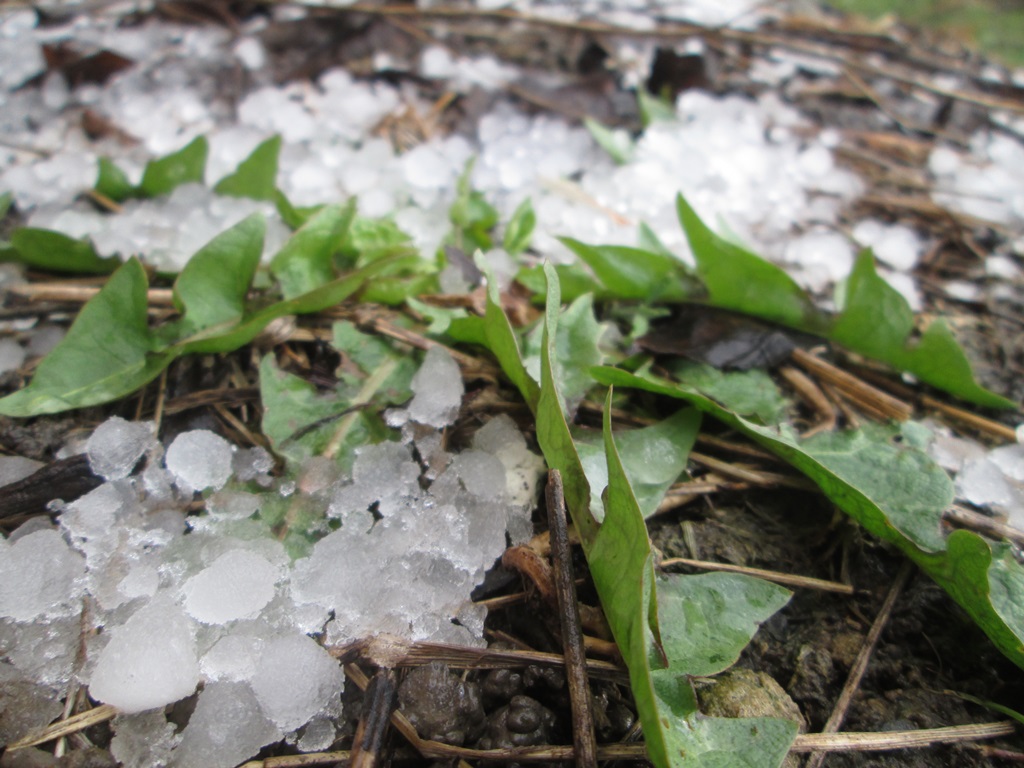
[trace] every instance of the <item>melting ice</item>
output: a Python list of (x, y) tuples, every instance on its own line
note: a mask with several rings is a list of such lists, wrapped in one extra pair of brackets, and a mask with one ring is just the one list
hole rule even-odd
[[(164, 450), (149, 424), (113, 418), (101, 424), (84, 444), (92, 468), (109, 481), (62, 509), (58, 528), (22, 529), (0, 544), (0, 644), (32, 651), (6, 653), (11, 675), (30, 684), (65, 689), (75, 675), (88, 684), (91, 697), (120, 709), (113, 750), (127, 765), (232, 766), (312, 721), (319, 723), (305, 740), (310, 744), (332, 738), (344, 679), (338, 662), (308, 634), (325, 632), (328, 644), (337, 645), (384, 631), (410, 639), (482, 644), (484, 611), (471, 603), (470, 593), (508, 545), (528, 539), (542, 462), (508, 416), (497, 416), (479, 430), (468, 450), (448, 455), (431, 436), (455, 421), (463, 390), (457, 364), (440, 346), (427, 354), (402, 416), (401, 440), (361, 448), (349, 477), (310, 487), (323, 499), (322, 510), (340, 525), (314, 545), (308, 555), (293, 561), (257, 516), (274, 481), (266, 474), (274, 464), (266, 451), (242, 451), (205, 429), (180, 433)], [(181, 734), (169, 733), (159, 708), (194, 693), (203, 682), (195, 712)], [(88, 639), (85, 668), (75, 668), (84, 599), (94, 606), (87, 615), (101, 630)], [(424, 487), (414, 448), (418, 442), (434, 447), (436, 476)], [(183, 511), (195, 489), (207, 489), (209, 514), (187, 519)], [(245, 491), (230, 486), (237, 470), (250, 483)]]

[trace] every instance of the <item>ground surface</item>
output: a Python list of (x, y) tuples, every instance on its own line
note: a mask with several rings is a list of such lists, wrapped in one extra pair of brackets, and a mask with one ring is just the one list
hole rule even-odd
[[(817, 493), (766, 487), (702, 495), (657, 517), (650, 530), (663, 558), (683, 557), (805, 575), (855, 585), (853, 597), (799, 588), (790, 604), (764, 625), (742, 656), (739, 667), (768, 674), (800, 709), (807, 733), (819, 731), (826, 723), (863, 640), (903, 566), (900, 556), (860, 532)], [(1006, 241), (999, 228), (973, 227), (963, 218), (932, 207), (916, 183), (936, 136), (962, 142), (989, 120), (988, 98), (1023, 105), (1018, 88), (972, 87), (973, 98), (947, 98), (938, 109), (921, 113), (919, 91), (893, 89), (880, 104), (876, 92), (850, 87), (850, 82), (825, 78), (787, 99), (815, 121), (844, 133), (837, 155), (868, 180), (869, 189), (850, 209), (905, 223), (929, 233), (935, 246), (917, 270), (926, 310), (952, 316), (986, 386), (1019, 402), (1024, 396), (1024, 345), (1018, 297), (1008, 302), (983, 294), (969, 304), (951, 302), (941, 289), (949, 278), (984, 281), (977, 254)], [(480, 14), (445, 20), (443, 32), (428, 18), (325, 12), (313, 22), (269, 25), (265, 33), (281, 81), (314, 76), (330, 66), (343, 65), (362, 77), (370, 53), (384, 51), (396, 59), (412, 58), (425, 37), (443, 34), (446, 44), (462, 54), (484, 49), (515, 65), (569, 74), (575, 83), (562, 93), (513, 92), (534, 113), (554, 107), (569, 121), (583, 113), (633, 130), (640, 126), (634, 102), (603, 69), (603, 34), (585, 28), (509, 27), (505, 20)], [(1024, 710), (1024, 679), (1020, 670), (1000, 655), (954, 603), (924, 576), (911, 571), (896, 598), (895, 606), (844, 721), (842, 731), (896, 731), (989, 722), (1001, 717), (948, 693), (952, 690)], [(706, 52), (697, 56), (660, 55), (648, 85), (674, 94), (697, 86), (718, 94), (752, 94), (794, 83), (758, 84), (748, 77), (749, 64), (767, 49), (756, 41), (711, 31)], [(7, 452), (49, 462), (70, 436), (86, 432), (110, 415), (150, 414), (151, 400), (133, 398), (118, 404), (29, 421), (2, 420), (0, 442)], [(1024, 741), (1018, 736), (996, 741), (828, 757), (828, 766), (984, 766), (1024, 760)], [(552, 711), (554, 720), (538, 740), (566, 744), (572, 734), (562, 681), (537, 670), (524, 681), (508, 683), (509, 673), (469, 673), (468, 680), (482, 684), (491, 746), (503, 746), (495, 713), (515, 694), (525, 692)], [(777, 44), (826, 47), (860, 56), (901, 47), (888, 36), (862, 35), (838, 18), (780, 20), (772, 29)], [(192, 391), (215, 389), (230, 374), (255, 383), (254, 357), (244, 350), (224, 359), (188, 359), (174, 363), (167, 380), (166, 401), (184, 403)], [(525, 601), (491, 613), (489, 627), (540, 651), (558, 651), (552, 611), (529, 592)], [(495, 412), (509, 412), (528, 433), (533, 426), (508, 385), (469, 380), (468, 397), (450, 439), (456, 445)], [(626, 739), (632, 720), (627, 687), (601, 682), (594, 687), (608, 720), (599, 727), (603, 741)], [(966, 56), (911, 49), (885, 62), (906, 81), (907, 73), (968, 70), (977, 64)], [(162, 4), (158, 12), (183, 16), (197, 24), (237, 23), (260, 11), (255, 4), (215, 4), (211, 10), (189, 3)], [(445, 109), (429, 132), (470, 132), (495, 95), (478, 92)], [(290, 342), (292, 369), (311, 379), (331, 376), (340, 359), (316, 343)], [(162, 435), (168, 442), (176, 432), (203, 427), (225, 431), (223, 412), (198, 406), (165, 416)], [(346, 724), (333, 748), (347, 748), (351, 732), (366, 711), (350, 685)], [(437, 103), (444, 93), (411, 75), (368, 75), (402, 79), (428, 102)], [(380, 759), (408, 765), (408, 748), (393, 734), (386, 742)], [(520, 591), (518, 576), (501, 571), (486, 598)], [(259, 432), (256, 409), (227, 404), (249, 429)], [(416, 143), (423, 125), (399, 125), (390, 129)], [(481, 730), (468, 716), (445, 725), (448, 729)], [(99, 725), (86, 735), (104, 748), (110, 733)], [(9, 391), (24, 380), (21, 372), (7, 375), (3, 383)], [(885, 113), (906, 109), (896, 125)], [(891, 34), (902, 41), (914, 36), (896, 28)], [(709, 450), (725, 460), (736, 460), (728, 451)], [(287, 746), (267, 752), (285, 755), (294, 750)], [(242, 430), (232, 429), (232, 439), (244, 440)], [(577, 562), (579, 577), (586, 578), (584, 563)], [(692, 465), (698, 479), (708, 471)], [(19, 765), (10, 754), (2, 765)]]

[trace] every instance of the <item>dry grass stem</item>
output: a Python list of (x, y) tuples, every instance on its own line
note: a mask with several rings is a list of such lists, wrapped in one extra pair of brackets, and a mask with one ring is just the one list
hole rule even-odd
[(804, 588), (830, 592), (851, 596), (857, 591), (849, 585), (831, 581), (762, 569), (729, 564), (683, 558), (669, 558), (663, 560), (658, 564), (661, 569), (678, 565), (683, 565), (710, 571), (718, 571), (743, 574), (760, 578), (780, 584), (797, 588)]
[(874, 387), (864, 381), (816, 356), (797, 347), (792, 354), (792, 360), (805, 370), (828, 383), (863, 410), (886, 419), (905, 421), (913, 416), (913, 406)]

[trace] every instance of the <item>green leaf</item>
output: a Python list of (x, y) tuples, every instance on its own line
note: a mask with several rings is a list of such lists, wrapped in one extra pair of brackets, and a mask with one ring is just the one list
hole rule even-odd
[[(559, 265), (555, 267), (562, 289), (562, 295), (565, 301), (572, 301), (581, 296), (588, 293), (594, 294), (597, 299), (607, 298), (608, 290), (599, 282), (588, 269), (577, 261), (567, 265)], [(543, 297), (546, 290), (546, 280), (542, 265), (520, 269), (516, 276), (516, 281), (536, 296)]]
[(676, 259), (675, 255), (668, 249), (650, 226), (643, 222), (638, 225), (638, 245), (640, 249)]
[(523, 360), (519, 339), (501, 306), (498, 283), (483, 257), (475, 260), (487, 279), (487, 293), (484, 318), (473, 317), (452, 320), (448, 330), (450, 336), (456, 340), (480, 344), (487, 347), (495, 356), (504, 373), (520, 392), (530, 409), (536, 413), (538, 409), (539, 389), (537, 381), (528, 373)]
[(294, 233), (271, 260), (270, 269), (280, 283), (285, 300), (311, 292), (335, 279), (334, 255), (340, 248), (355, 214), (355, 200), (350, 200), (347, 204), (326, 206), (307, 221), (298, 231)]
[(63, 234), (48, 230), (24, 227), (18, 229), (12, 234), (10, 242), (17, 260), (30, 266), (51, 271), (94, 274), (110, 274), (123, 263), (116, 257), (103, 258), (98, 255), (89, 241), (73, 239)]
[[(630, 482), (630, 471), (638, 480), (649, 503), (657, 504), (656, 489), (675, 469), (661, 456), (652, 456), (661, 449), (680, 454), (697, 429), (695, 413), (682, 412), (651, 429), (620, 435), (631, 444), (633, 470), (626, 468), (610, 431), (611, 391), (606, 402), (603, 443), (608, 483), (604, 496), (604, 520), (599, 526), (591, 509), (591, 488), (565, 418), (554, 367), (560, 312), (560, 294), (557, 271), (549, 264), (544, 264), (547, 286), (541, 357), (541, 384), (538, 398), (533, 400), (530, 386), (523, 386), (525, 397), (535, 411), (538, 441), (550, 468), (561, 471), (567, 506), (586, 554), (598, 592), (614, 636), (628, 668), (650, 758), (658, 768), (691, 765), (688, 755), (717, 750), (727, 736), (735, 739), (731, 749), (758, 766), (758, 754), (770, 761), (784, 756), (795, 733), (795, 724), (770, 720), (734, 721), (700, 718), (686, 672), (674, 668), (658, 677), (650, 662), (660, 663), (658, 609), (653, 572), (653, 557), (640, 507)], [(502, 312), (502, 323), (490, 311), (500, 312), (495, 291), (490, 291), (487, 321), (465, 325), (477, 339), (486, 341), (488, 329), (502, 344), (499, 360), (510, 378), (528, 381), (514, 334)], [(736, 650), (737, 628), (750, 628), (755, 620), (749, 609), (766, 610), (770, 602), (755, 595), (745, 599), (746, 613), (728, 622), (725, 643), (719, 650), (710, 640), (704, 655), (725, 659)], [(728, 753), (712, 753), (709, 764), (730, 765)], [(683, 444), (665, 445), (664, 440), (678, 440)], [(708, 606), (703, 612), (710, 617), (715, 611)], [(652, 458), (651, 466), (645, 466), (644, 458)]]
[(458, 179), (456, 187), (456, 196), (449, 210), (449, 217), (454, 229), (452, 240), (453, 244), (467, 252), (478, 250), (490, 251), (494, 244), (489, 232), (498, 224), (499, 215), (496, 209), (488, 203), (481, 193), (472, 189), (470, 181), (475, 160), (471, 159)]
[(391, 262), (385, 260), (356, 271), (306, 293), (285, 301), (280, 301), (263, 308), (228, 328), (216, 326), (199, 332), (176, 343), (173, 348), (179, 353), (220, 353), (232, 351), (248, 343), (257, 337), (272, 320), (289, 315), (314, 313), (339, 304), (364, 286), (369, 279), (391, 266)]
[(529, 248), (536, 222), (536, 218), (530, 198), (526, 198), (516, 208), (505, 230), (503, 241), (503, 247), (506, 252), (513, 256), (520, 254)]
[(768, 718), (742, 718), (690, 717), (682, 724), (668, 732), (668, 746), (671, 754), (684, 755), (683, 761), (677, 761), (675, 765), (688, 768), (768, 768), (782, 765), (797, 734), (797, 724), (791, 720)]
[[(677, 480), (686, 467), (687, 459), (700, 426), (700, 413), (693, 409), (684, 409), (661, 421), (644, 428), (619, 432), (616, 436), (625, 469), (643, 517), (650, 517), (657, 509), (669, 486)], [(607, 465), (603, 441), (588, 434), (574, 434), (577, 450), (591, 489), (602, 489), (608, 484)], [(591, 499), (591, 512), (599, 521), (604, 516), (603, 507), (595, 497)]]
[(697, 273), (707, 290), (710, 302), (715, 306), (751, 314), (789, 326), (811, 330), (823, 324), (824, 319), (797, 283), (782, 269), (714, 234), (699, 218), (682, 196), (677, 195), (677, 210), (680, 221), (689, 241), (697, 266)]
[(4, 193), (0, 194), (0, 219), (5, 218), (10, 211), (13, 201), (13, 194), (9, 191)]
[(592, 544), (586, 551), (591, 574), (610, 628), (629, 671), (631, 687), (643, 728), (648, 756), (655, 765), (667, 766), (671, 764), (665, 734), (671, 723), (663, 721), (655, 692), (649, 660), (655, 654), (658, 634), (657, 606), (654, 591), (653, 555), (645, 524), (612, 436), (611, 427), (611, 394), (609, 390), (605, 405), (603, 434), (609, 484), (603, 493), (604, 517)]
[(637, 89), (637, 100), (642, 124), (645, 128), (654, 122), (663, 121), (675, 121), (677, 117), (673, 104), (665, 98), (653, 96), (642, 87)]
[(933, 321), (915, 345), (911, 340), (914, 332), (914, 316), (904, 297), (876, 273), (873, 256), (870, 251), (864, 251), (858, 256), (853, 269), (846, 281), (841, 313), (829, 331), (829, 338), (850, 349), (912, 373), (923, 381), (976, 404), (999, 408), (1015, 408), (1016, 404), (985, 389), (976, 382), (968, 359), (943, 321)]
[(594, 271), (603, 288), (602, 295), (618, 299), (631, 299), (649, 301), (681, 301), (694, 294), (687, 286), (693, 283), (687, 267), (675, 257), (661, 253), (624, 246), (591, 246), (570, 238), (558, 238)]
[(259, 375), (260, 395), (263, 411), (261, 427), (276, 453), (297, 464), (323, 451), (338, 426), (338, 420), (351, 406), (351, 402), (334, 392), (319, 394), (313, 385), (299, 377), (281, 370), (276, 365), (272, 353), (262, 358)]
[(896, 546), (954, 598), (1008, 658), (1024, 669), (1024, 626), (1018, 606), (1024, 603), (1024, 570), (1003, 545), (990, 545), (974, 532), (956, 531), (943, 539), (940, 516), (953, 497), (952, 485), (945, 473), (919, 450), (896, 442), (896, 428), (876, 427), (801, 440), (788, 433), (751, 422), (696, 390), (646, 374), (638, 375), (610, 367), (593, 371), (596, 380), (607, 385), (629, 386), (685, 400), (745, 434), (807, 475), (836, 505), (874, 535)]
[[(368, 303), (376, 303), (394, 307), (401, 306), (411, 297), (426, 294), (436, 293), (438, 289), (436, 274), (419, 274), (410, 276), (402, 276), (383, 275), (367, 285), (362, 295), (362, 300)], [(417, 257), (416, 262), (407, 259), (401, 260), (415, 271), (423, 264), (423, 260)]]
[(743, 575), (723, 573), (709, 573), (690, 576), (666, 575), (656, 580), (659, 616), (665, 653), (670, 661), (669, 673), (708, 676), (724, 671), (734, 664), (761, 624), (786, 605), (793, 593), (773, 583)]
[(278, 159), (282, 140), (278, 134), (258, 145), (248, 157), (240, 163), (235, 171), (222, 179), (215, 185), (214, 191), (220, 194), (262, 200), (274, 200), (276, 196), (276, 179), (278, 167)]
[(214, 326), (235, 323), (243, 318), (246, 297), (262, 255), (265, 227), (264, 218), (259, 214), (254, 214), (214, 238), (188, 261), (174, 284), (174, 302), (184, 316), (178, 331), (180, 335), (191, 335)]
[(134, 257), (117, 270), (98, 293), (82, 309), (64, 338), (39, 365), (32, 381), (28, 386), (0, 400), (0, 413), (10, 416), (26, 417), (93, 405), (123, 397), (153, 379), (174, 358), (172, 353), (154, 354), (154, 340), (147, 326), (147, 280), (141, 263)]
[(628, 163), (631, 159), (635, 151), (635, 145), (628, 133), (623, 129), (611, 129), (591, 117), (585, 117), (583, 121), (585, 126), (595, 141), (611, 158), (616, 164), (621, 165)]
[[(419, 367), (415, 357), (395, 349), (393, 345), (376, 336), (361, 332), (351, 322), (343, 321), (334, 324), (332, 328), (332, 345), (345, 359), (355, 364), (359, 370), (358, 375), (353, 372), (350, 366), (343, 365), (338, 374), (340, 379), (356, 390), (364, 390), (369, 379), (376, 376), (377, 380), (372, 387), (374, 402), (381, 404), (398, 404), (406, 402), (412, 395), (411, 382)], [(366, 395), (353, 395), (357, 401)], [(381, 374), (386, 370), (386, 375), (381, 379)]]
[[(593, 296), (588, 294), (577, 298), (571, 305), (561, 312), (556, 338), (554, 365), (558, 390), (566, 405), (567, 413), (575, 411), (579, 402), (594, 384), (589, 369), (605, 358), (598, 345), (606, 329), (596, 321), (593, 308)], [(538, 327), (534, 332), (527, 336), (524, 352), (524, 364), (535, 380), (540, 378), (540, 355), (544, 329)]]
[(116, 202), (122, 202), (133, 196), (136, 192), (136, 188), (130, 181), (124, 171), (108, 158), (102, 156), (98, 162), (98, 176), (95, 185), (95, 191)]
[(179, 151), (149, 162), (145, 169), (137, 192), (145, 197), (155, 197), (169, 193), (181, 184), (194, 182), (199, 183), (203, 182), (208, 150), (208, 143), (205, 137), (199, 136)]
[(303, 226), (311, 217), (321, 210), (325, 206), (321, 205), (300, 207), (293, 206), (287, 197), (279, 189), (275, 191), (273, 199), (278, 212), (285, 224), (292, 230), (296, 230)]
[[(544, 263), (544, 270), (548, 281), (545, 308), (545, 321), (542, 345), (540, 390), (536, 399), (535, 415), (537, 439), (549, 468), (559, 470), (562, 475), (565, 498), (573, 521), (585, 551), (589, 551), (597, 534), (598, 523), (590, 511), (590, 490), (574, 442), (564, 415), (564, 405), (558, 389), (554, 369), (556, 354), (555, 342), (559, 322), (560, 290), (557, 274), (549, 263)], [(525, 376), (525, 369), (520, 359), (519, 366)]]
[(379, 218), (369, 218), (356, 216), (351, 223), (347, 237), (340, 252), (343, 262), (354, 267), (361, 267), (379, 259), (402, 255), (418, 255), (419, 251), (414, 246), (410, 237), (389, 217)]
[(753, 766), (781, 764), (796, 734), (796, 724), (786, 720), (702, 718), (688, 681), (690, 675), (717, 673), (733, 664), (760, 624), (788, 602), (789, 592), (775, 585), (747, 577), (721, 574), (653, 579), (653, 556), (641, 512), (611, 431), (611, 391), (605, 403), (604, 431), (609, 483), (604, 495), (605, 515), (593, 548), (587, 553), (590, 570), (613, 635), (627, 665), (649, 757), (655, 765), (671, 766), (748, 764)]
[(707, 395), (728, 409), (744, 416), (752, 416), (761, 424), (772, 425), (781, 423), (790, 405), (771, 377), (764, 371), (757, 369), (743, 371), (723, 372), (709, 365), (685, 360), (680, 360), (669, 364), (669, 370), (680, 383)]

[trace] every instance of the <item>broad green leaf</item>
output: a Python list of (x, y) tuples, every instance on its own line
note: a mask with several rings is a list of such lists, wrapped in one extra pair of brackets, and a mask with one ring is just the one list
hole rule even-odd
[(643, 250), (670, 257), (676, 259), (675, 255), (668, 249), (650, 226), (643, 222), (638, 225), (638, 247)]
[(263, 433), (268, 437), (275, 452), (296, 464), (323, 451), (337, 428), (339, 420), (351, 407), (351, 402), (334, 392), (318, 393), (313, 385), (299, 377), (281, 370), (275, 365), (273, 354), (267, 354), (261, 361), (259, 374), (260, 396), (263, 411), (261, 425)]
[(776, 768), (783, 763), (797, 734), (797, 724), (791, 720), (768, 718), (728, 718), (692, 716), (669, 731), (667, 741), (670, 754), (686, 756), (674, 765), (687, 768)]
[(896, 429), (879, 427), (802, 440), (779, 430), (758, 425), (691, 388), (646, 374), (639, 375), (612, 368), (594, 369), (595, 379), (603, 384), (633, 387), (684, 400), (742, 432), (807, 475), (833, 502), (871, 533), (899, 548), (955, 599), (1007, 657), (1024, 669), (1024, 625), (1018, 607), (1024, 603), (1024, 568), (1011, 557), (1003, 545), (991, 545), (974, 533), (959, 530), (944, 538), (941, 534), (941, 514), (954, 497), (948, 476), (925, 455), (912, 447), (893, 443)]
[(664, 98), (651, 95), (641, 86), (637, 91), (637, 100), (642, 124), (645, 128), (654, 122), (663, 121), (673, 121), (677, 119), (676, 111), (672, 103)]
[(258, 336), (271, 321), (284, 316), (315, 313), (340, 303), (362, 288), (366, 282), (391, 265), (390, 261), (384, 260), (370, 265), (292, 299), (277, 302), (261, 309), (237, 323), (210, 327), (177, 342), (173, 348), (179, 353), (202, 353), (206, 354), (228, 352), (247, 344)]
[(718, 574), (653, 578), (653, 556), (640, 508), (611, 431), (611, 391), (605, 403), (604, 430), (609, 482), (604, 494), (605, 516), (588, 557), (591, 573), (616, 642), (629, 669), (631, 685), (643, 728), (649, 757), (658, 766), (727, 765), (778, 766), (785, 757), (796, 733), (796, 724), (785, 720), (704, 718), (697, 711), (688, 676), (717, 673), (733, 664), (760, 624), (788, 602), (789, 592), (775, 585), (747, 577)]
[[(599, 282), (587, 268), (577, 261), (567, 265), (559, 265), (555, 267), (562, 289), (562, 296), (565, 301), (572, 301), (585, 294), (591, 293), (598, 299), (609, 298), (608, 291), (603, 284)], [(544, 297), (546, 290), (546, 280), (543, 268), (540, 264), (533, 267), (520, 269), (516, 276), (516, 281), (525, 287), (537, 297)]]
[(355, 213), (355, 200), (350, 200), (347, 204), (327, 206), (314, 215), (296, 232), (288, 240), (271, 260), (270, 270), (279, 281), (285, 299), (291, 299), (310, 292), (334, 280), (336, 276), (334, 255), (341, 247)]
[(222, 179), (215, 185), (214, 191), (220, 194), (262, 200), (274, 200), (276, 195), (276, 179), (278, 167), (278, 159), (282, 140), (278, 134), (258, 145), (248, 157), (240, 163), (235, 171)]
[[(395, 307), (403, 305), (410, 297), (438, 292), (438, 286), (436, 274), (415, 274), (406, 276), (382, 275), (367, 285), (362, 295), (362, 300), (369, 303), (382, 304)], [(406, 258), (396, 263), (404, 263), (409, 271), (417, 272), (421, 270), (425, 261), (416, 257), (416, 261)]]
[[(685, 671), (656, 677), (650, 661), (659, 661), (658, 604), (654, 591), (653, 558), (643, 517), (610, 427), (611, 391), (605, 408), (604, 449), (608, 486), (604, 494), (604, 521), (599, 526), (590, 510), (591, 489), (565, 419), (553, 363), (560, 318), (560, 295), (557, 272), (548, 264), (544, 264), (547, 284), (539, 398), (533, 401), (526, 387), (523, 395), (535, 410), (538, 440), (549, 467), (561, 471), (567, 505), (586, 554), (604, 610), (628, 669), (651, 760), (660, 768), (692, 766), (689, 754), (705, 751), (705, 743), (715, 748), (723, 731), (735, 737), (734, 750), (746, 757), (763, 748), (772, 766), (777, 753), (784, 756), (796, 728), (790, 722), (756, 721), (756, 733), (746, 721), (725, 721), (723, 728), (706, 724), (696, 713), (696, 702)], [(477, 338), (485, 341), (488, 324), (504, 344), (499, 360), (508, 376), (528, 380), (507, 318), (501, 323), (491, 314), (486, 323), (469, 324)], [(645, 435), (691, 440), (697, 417), (691, 412), (681, 412)], [(728, 624), (727, 637), (717, 655), (724, 659), (735, 650), (735, 627), (751, 625), (750, 612)], [(654, 478), (640, 470), (634, 473), (651, 490)], [(494, 293), (488, 307), (500, 312)], [(682, 435), (684, 422), (690, 422), (691, 435)], [(764, 609), (756, 596), (746, 601)], [(709, 641), (707, 655), (715, 655), (715, 647)], [(659, 450), (656, 440), (646, 447), (651, 451)], [(635, 456), (639, 468), (645, 456)], [(711, 759), (727, 759), (723, 753)]]
[[(574, 412), (579, 402), (594, 384), (589, 369), (605, 358), (598, 345), (606, 329), (595, 319), (593, 307), (593, 296), (588, 294), (578, 298), (560, 313), (556, 338), (554, 364), (559, 393), (566, 403), (567, 413)], [(543, 329), (539, 327), (525, 338), (524, 363), (534, 379), (540, 379), (540, 347), (543, 342)]]
[(780, 423), (790, 405), (772, 378), (764, 371), (757, 369), (745, 371), (724, 372), (706, 364), (681, 359), (669, 364), (669, 370), (681, 383), (709, 396), (728, 409), (745, 416), (754, 416), (761, 424), (772, 425)]
[[(407, 401), (412, 396), (411, 383), (419, 364), (413, 356), (397, 350), (391, 344), (379, 337), (361, 332), (351, 322), (343, 321), (334, 324), (332, 328), (332, 345), (343, 357), (343, 363), (338, 372), (339, 378), (357, 393), (354, 397), (357, 401), (366, 396), (367, 382), (375, 376), (371, 394), (375, 402), (383, 404), (398, 404)], [(358, 368), (358, 373), (349, 365), (345, 364), (350, 361)]]
[(706, 287), (710, 305), (743, 312), (814, 334), (821, 335), (856, 352), (872, 357), (913, 374), (925, 382), (971, 402), (989, 407), (1015, 408), (1015, 403), (983, 388), (975, 381), (968, 359), (945, 324), (940, 321), (932, 322), (915, 343), (913, 315), (904, 298), (876, 274), (870, 251), (860, 254), (849, 277), (840, 301), (842, 312), (834, 317), (815, 309), (809, 298), (782, 269), (711, 232), (680, 195), (677, 199), (678, 214), (697, 262), (697, 272)]
[(208, 152), (208, 143), (205, 137), (199, 136), (179, 151), (149, 162), (144, 171), (137, 193), (145, 197), (155, 197), (169, 193), (181, 184), (193, 182), (202, 184)]
[(538, 408), (539, 388), (537, 381), (529, 375), (524, 363), (519, 339), (501, 306), (498, 284), (484, 259), (478, 258), (477, 264), (487, 277), (487, 294), (484, 318), (472, 317), (452, 320), (448, 334), (457, 340), (484, 345), (494, 354), (507, 377), (520, 392), (530, 409), (536, 413)]
[[(643, 517), (647, 518), (655, 512), (670, 485), (675, 482), (686, 468), (687, 458), (695, 440), (700, 424), (700, 413), (694, 409), (684, 409), (661, 421), (647, 427), (619, 432), (615, 437), (625, 469)], [(589, 434), (575, 434), (577, 450), (591, 489), (602, 489), (608, 484), (607, 461), (604, 451), (603, 440)], [(600, 521), (605, 513), (597, 498), (591, 498), (591, 513)]]
[(471, 158), (458, 180), (456, 187), (456, 196), (449, 210), (449, 217), (454, 229), (452, 236), (452, 243), (467, 252), (471, 252), (479, 249), (486, 252), (492, 249), (493, 243), (490, 232), (498, 223), (499, 215), (496, 209), (488, 203), (482, 194), (471, 187), (471, 178), (474, 162)]
[(324, 205), (308, 206), (294, 206), (280, 189), (275, 191), (273, 200), (279, 214), (286, 225), (293, 230), (299, 229), (314, 215), (322, 209)]
[(536, 218), (530, 198), (526, 198), (516, 207), (511, 219), (506, 227), (503, 239), (503, 247), (506, 252), (513, 256), (520, 254), (529, 248), (536, 222)]
[(845, 285), (841, 312), (829, 332), (829, 338), (850, 349), (912, 373), (922, 380), (968, 401), (989, 407), (1006, 408), (1016, 407), (1013, 402), (986, 390), (975, 382), (970, 363), (946, 325), (940, 320), (933, 321), (915, 344), (912, 340), (914, 332), (914, 316), (904, 297), (876, 273), (873, 256), (868, 250), (859, 255)]
[(691, 675), (714, 675), (732, 666), (762, 623), (783, 607), (792, 595), (788, 590), (766, 581), (736, 574), (711, 573), (691, 576), (670, 575), (657, 578), (655, 582), (662, 642), (669, 668), (652, 670), (652, 681), (661, 713), (673, 714), (673, 727), (665, 729), (665, 737), (669, 755), (686, 755), (678, 764), (688, 766), (778, 766), (784, 760), (797, 733), (797, 723), (781, 718), (734, 718), (704, 717), (696, 712), (696, 704), (688, 682)]
[(659, 710), (650, 661), (657, 651), (658, 621), (654, 582), (653, 555), (644, 521), (612, 436), (611, 425), (611, 394), (610, 390), (605, 403), (603, 434), (607, 466), (608, 484), (603, 494), (604, 518), (587, 553), (588, 565), (608, 623), (629, 672), (631, 687), (643, 728), (647, 753), (654, 765), (668, 766), (676, 762), (669, 756), (665, 732), (671, 727)]
[[(348, 233), (340, 252), (343, 263), (356, 267), (361, 267), (380, 259), (395, 256), (418, 255), (419, 251), (414, 246), (410, 237), (390, 218), (369, 218), (356, 216), (349, 227)], [(437, 265), (432, 265), (435, 271)]]
[[(564, 404), (558, 391), (554, 368), (556, 354), (555, 341), (559, 322), (560, 292), (557, 274), (549, 263), (544, 263), (544, 270), (548, 281), (545, 308), (545, 321), (541, 357), (541, 381), (535, 409), (537, 439), (549, 468), (559, 470), (562, 476), (566, 503), (584, 549), (589, 552), (597, 533), (598, 525), (590, 510), (591, 493), (564, 414)], [(518, 366), (526, 376), (521, 359)]]
[(18, 261), (40, 269), (53, 271), (94, 274), (107, 274), (112, 272), (123, 263), (116, 257), (103, 258), (98, 255), (89, 241), (74, 239), (60, 233), (48, 230), (24, 227), (16, 230), (11, 237), (10, 244)]
[[(467, 310), (460, 307), (452, 308), (438, 307), (419, 300), (413, 297), (406, 298), (406, 304), (413, 310), (427, 319), (430, 323), (427, 328), (427, 334), (438, 335), (445, 334), (454, 320), (466, 320), (469, 316)], [(462, 339), (476, 343), (486, 344), (481, 337), (475, 337), (471, 339)], [(481, 320), (479, 317), (474, 320)]]
[(154, 340), (147, 326), (147, 280), (141, 263), (133, 257), (115, 272), (96, 296), (86, 303), (64, 338), (39, 364), (32, 382), (26, 387), (0, 400), (0, 413), (21, 417), (52, 413), (114, 400), (130, 393), (151, 380), (174, 358), (172, 353), (154, 354)]
[(773, 583), (743, 575), (723, 573), (707, 573), (689, 576), (671, 575), (659, 577), (656, 581), (659, 620), (662, 628), (661, 637), (670, 666), (666, 673), (708, 676), (720, 673), (734, 664), (761, 624), (786, 605), (792, 592)]
[(212, 326), (236, 322), (243, 317), (246, 297), (259, 263), (263, 248), (265, 224), (262, 215), (254, 214), (212, 239), (189, 260), (174, 283), (174, 304), (185, 315), (178, 331), (183, 335), (192, 335)]
[(623, 129), (610, 129), (598, 121), (585, 116), (583, 123), (594, 140), (611, 158), (616, 164), (621, 165), (628, 163), (632, 158), (635, 151), (635, 146), (627, 131)]
[(350, 322), (341, 322), (334, 325), (332, 345), (342, 354), (338, 385), (330, 392), (318, 392), (314, 386), (300, 378), (279, 370), (269, 354), (261, 363), (260, 384), (264, 412), (262, 426), (277, 452), (295, 464), (313, 455), (328, 455), (345, 468), (351, 468), (356, 447), (385, 440), (390, 431), (379, 417), (376, 408), (366, 408), (371, 403), (378, 407), (407, 401), (411, 394), (410, 383), (417, 369), (415, 358), (399, 352), (382, 339), (362, 333)]
[(133, 196), (136, 192), (136, 188), (131, 182), (124, 171), (108, 158), (102, 156), (98, 162), (98, 174), (94, 189), (99, 193), (116, 202), (122, 202)]
[(602, 294), (612, 298), (651, 301), (681, 301), (692, 295), (694, 286), (688, 290), (688, 285), (693, 283), (686, 266), (674, 256), (625, 246), (590, 246), (570, 238), (559, 238), (563, 243), (591, 268), (603, 287)]
[(824, 321), (798, 284), (782, 269), (716, 235), (700, 219), (680, 194), (677, 198), (677, 210), (680, 221), (689, 241), (697, 266), (697, 273), (707, 290), (710, 303), (715, 306), (754, 315), (786, 325), (811, 330)]

